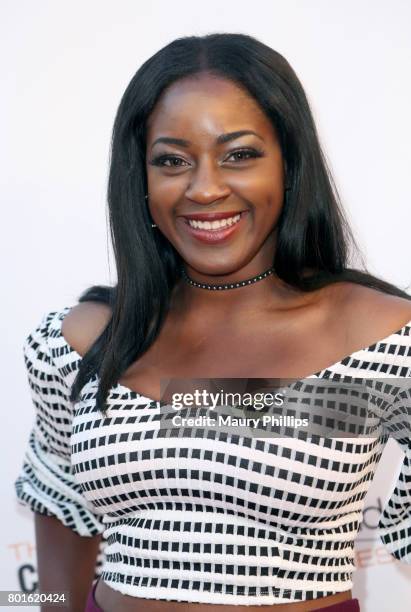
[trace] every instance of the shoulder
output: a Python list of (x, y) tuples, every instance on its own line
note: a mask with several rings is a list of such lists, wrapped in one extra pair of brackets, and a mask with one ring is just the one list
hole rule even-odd
[(89, 301), (82, 302), (73, 306), (63, 319), (61, 327), (61, 333), (68, 344), (80, 355), (84, 355), (103, 331), (109, 322), (111, 317), (112, 311), (108, 305), (100, 302)]
[(369, 287), (347, 282), (348, 283), (338, 283), (339, 305), (339, 318), (347, 331), (364, 345), (368, 345), (403, 329), (408, 323), (411, 327), (411, 299), (391, 295)]

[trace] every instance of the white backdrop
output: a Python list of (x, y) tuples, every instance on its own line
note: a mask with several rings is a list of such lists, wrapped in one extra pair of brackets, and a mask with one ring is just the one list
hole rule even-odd
[[(33, 417), (22, 357), (22, 341), (45, 311), (76, 303), (78, 295), (90, 284), (115, 283), (115, 271), (107, 237), (105, 202), (110, 133), (120, 97), (137, 68), (149, 56), (177, 36), (223, 31), (250, 33), (284, 54), (301, 78), (314, 111), (321, 138), (343, 200), (371, 271), (403, 287), (411, 283), (410, 256), (409, 169), (411, 165), (411, 133), (410, 36), (411, 4), (405, 0), (346, 0), (337, 3), (324, 0), (258, 0), (208, 0), (204, 3), (184, 0), (139, 2), (130, 0), (2, 0), (0, 7), (1, 119), (2, 283), (2, 350), (1, 507), (0, 590), (34, 588), (36, 576), (32, 515), (16, 505), (13, 483), (19, 470)], [(399, 471), (400, 450), (392, 440), (383, 457), (366, 502), (365, 523), (358, 539), (354, 595), (360, 598), (362, 612), (409, 612), (411, 599), (411, 568), (392, 559), (374, 535), (380, 511)]]

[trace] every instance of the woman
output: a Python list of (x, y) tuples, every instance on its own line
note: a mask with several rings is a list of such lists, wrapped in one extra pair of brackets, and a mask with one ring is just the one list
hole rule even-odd
[[(47, 313), (25, 342), (25, 358), (38, 415), (17, 487), (18, 500), (35, 510), (40, 589), (70, 591), (72, 610), (98, 610), (206, 612), (213, 603), (213, 612), (251, 611), (263, 605), (278, 612), (318, 610), (330, 612), (359, 610), (358, 600), (352, 598), (353, 544), (360, 525), (363, 501), (386, 440), (348, 442), (319, 438), (315, 443), (284, 438), (276, 442), (218, 433), (212, 438), (161, 438), (154, 422), (158, 416), (161, 378), (314, 378), (411, 376), (411, 301), (406, 292), (368, 274), (348, 267), (347, 249), (353, 242), (325, 164), (306, 96), (293, 70), (282, 56), (252, 37), (239, 34), (214, 34), (175, 40), (144, 63), (126, 89), (115, 120), (108, 194), (111, 229), (118, 274), (117, 287), (92, 287), (81, 296), (78, 305)], [(410, 527), (405, 505), (406, 478), (401, 478), (380, 521), (380, 535), (392, 554), (410, 563)], [(106, 551), (99, 581), (90, 589), (102, 534)], [(409, 439), (401, 438), (405, 471), (411, 450)], [(397, 399), (392, 384), (388, 405)]]

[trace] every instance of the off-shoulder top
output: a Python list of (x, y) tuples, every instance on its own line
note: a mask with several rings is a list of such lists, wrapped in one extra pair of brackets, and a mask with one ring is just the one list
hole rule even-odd
[[(266, 439), (209, 431), (202, 437), (159, 437), (156, 422), (159, 403), (118, 383), (109, 391), (107, 416), (96, 410), (95, 400), (99, 377), (88, 380), (75, 404), (70, 402), (69, 393), (82, 357), (66, 342), (60, 327), (71, 306), (46, 313), (24, 342), (24, 356), (35, 412), (35, 416), (22, 467), (14, 485), (19, 502), (36, 512), (54, 517), (83, 537), (103, 534), (104, 554), (99, 576), (112, 588), (126, 595), (161, 600), (245, 605), (285, 603), (323, 597), (353, 588), (354, 542), (360, 526), (365, 497), (388, 437), (347, 439), (316, 437), (305, 440), (289, 438)], [(411, 321), (392, 334), (315, 374), (313, 378), (356, 376), (402, 379), (411, 377)], [(399, 477), (379, 519), (378, 532), (383, 543), (395, 558), (411, 564), (411, 436), (405, 425), (404, 434), (395, 437), (404, 454)], [(387, 408), (410, 416), (411, 396), (393, 385)]]

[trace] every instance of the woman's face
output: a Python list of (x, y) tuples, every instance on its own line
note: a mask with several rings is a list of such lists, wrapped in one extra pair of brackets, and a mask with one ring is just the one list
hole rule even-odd
[[(150, 116), (147, 125), (147, 175), (150, 213), (157, 226), (152, 231), (161, 231), (177, 250), (186, 264), (187, 272), (196, 271), (193, 278), (200, 278), (204, 275), (233, 275), (241, 270), (251, 275), (260, 273), (272, 265), (275, 249), (275, 228), (282, 207), (284, 188), (284, 170), (281, 149), (273, 126), (254, 99), (231, 81), (207, 74), (202, 74), (175, 82), (163, 93)], [(190, 228), (187, 217), (201, 216), (212, 223), (214, 213), (229, 213), (230, 222), (219, 221), (220, 227), (200, 226)]]

